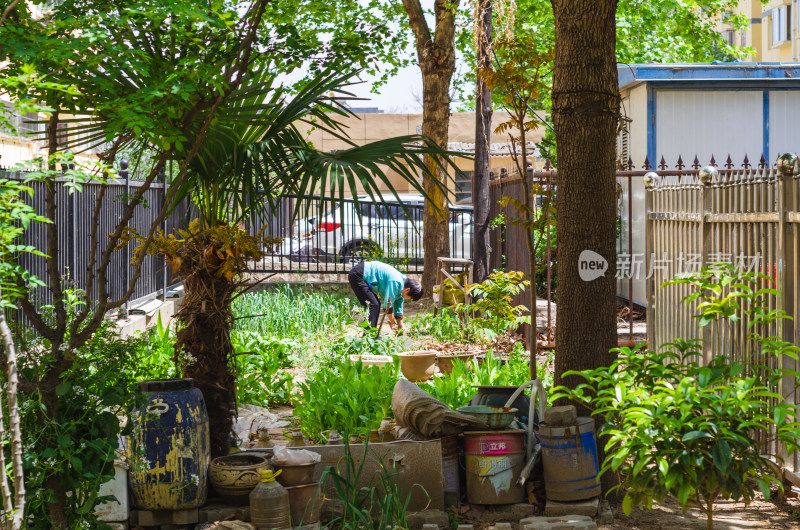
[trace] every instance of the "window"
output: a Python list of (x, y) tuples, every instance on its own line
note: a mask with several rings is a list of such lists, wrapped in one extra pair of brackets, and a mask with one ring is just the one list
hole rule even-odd
[(3, 110), (2, 108), (3, 115), (6, 121), (0, 129), (3, 133), (23, 139), (34, 139), (33, 136), (39, 134), (43, 129), (43, 125), (36, 122), (40, 121), (40, 117), (35, 113), (27, 113), (23, 114), (16, 110), (11, 102), (2, 101)]
[(722, 35), (723, 35), (723, 40), (730, 46), (735, 46), (735, 31), (733, 30), (725, 30)]
[(458, 204), (472, 203), (472, 179), (473, 171), (457, 171), (454, 181), (455, 181), (455, 202)]
[(773, 9), (771, 16), (771, 46), (774, 47), (780, 45), (789, 41), (791, 37), (790, 30), (790, 6), (781, 6)]

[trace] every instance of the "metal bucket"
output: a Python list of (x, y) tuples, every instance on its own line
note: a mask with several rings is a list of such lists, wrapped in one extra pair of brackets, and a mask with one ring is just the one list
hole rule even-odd
[(129, 439), (128, 454), (131, 465), (129, 476), (130, 487), (136, 507), (147, 510), (180, 510), (197, 508), (205, 503), (208, 489), (207, 472), (210, 460), (208, 416), (201, 391), (195, 388), (193, 379), (177, 379), (173, 380), (149, 381), (140, 383), (141, 392), (150, 393), (145, 410), (134, 410), (133, 419), (141, 428)]
[(521, 430), (507, 430), (503, 431), (491, 431), (465, 432), (465, 458), (467, 478), (467, 498), (469, 503), (478, 504), (509, 504), (522, 502), (524, 498), (524, 488), (516, 484), (524, 463), (525, 452), (524, 439), (525, 432)]
[(542, 448), (542, 456), (547, 499), (558, 501), (568, 501), (588, 499), (600, 495), (601, 491), (598, 479), (599, 467), (594, 422), (593, 418), (579, 417), (575, 426), (561, 427), (551, 427), (541, 424), (539, 428), (539, 437)]

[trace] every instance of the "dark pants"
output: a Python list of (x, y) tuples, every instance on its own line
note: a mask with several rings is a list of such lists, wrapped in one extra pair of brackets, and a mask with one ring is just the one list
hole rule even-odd
[(363, 278), (364, 268), (364, 263), (362, 260), (349, 272), (348, 279), (352, 289), (358, 300), (361, 305), (369, 308), (369, 321), (372, 327), (376, 328), (378, 324), (378, 319), (380, 308), (380, 303), (377, 297)]

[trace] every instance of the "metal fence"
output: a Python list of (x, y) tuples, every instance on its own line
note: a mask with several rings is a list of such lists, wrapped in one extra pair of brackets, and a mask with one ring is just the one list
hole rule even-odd
[[(344, 275), (361, 259), (382, 259), (409, 273), (421, 273), (423, 260), (422, 199), (401, 196), (403, 204), (387, 199), (386, 204), (365, 200), (346, 199), (342, 201), (313, 197), (282, 196), (277, 207), (266, 219), (252, 218), (245, 222), (246, 229), (253, 234), (261, 233), (281, 240), (260, 262), (251, 264), (252, 272)], [(90, 248), (90, 231), (95, 204), (101, 185), (97, 183), (85, 183), (80, 192), (70, 193), (70, 178), (56, 178), (56, 202), (59, 256), (59, 274), (71, 288), (85, 289)], [(106, 247), (107, 237), (117, 225), (125, 208), (126, 199), (144, 183), (131, 179), (110, 180), (102, 201), (96, 254), (97, 264)], [(163, 257), (146, 256), (131, 301), (164, 293), (175, 280), (165, 266)], [(472, 207), (452, 206), (449, 210), (451, 256), (472, 260)], [(109, 297), (113, 300), (124, 295), (134, 270), (129, 264), (137, 243), (133, 242), (112, 253), (108, 282)], [(156, 181), (143, 195), (143, 207), (136, 209), (130, 225), (144, 235), (164, 203), (165, 183)], [(198, 215), (193, 205), (186, 201), (177, 206), (160, 226), (167, 235), (186, 225)], [(33, 223), (25, 233), (23, 242), (46, 253), (47, 225)], [(19, 257), (22, 266), (47, 283), (46, 261), (43, 257), (25, 254)], [(45, 183), (32, 180), (29, 184), (35, 195), (24, 199), (40, 213), (45, 212)], [(26, 173), (0, 170), (0, 178), (24, 180)], [(40, 303), (51, 303), (49, 290), (41, 288), (34, 294)], [(94, 283), (90, 299), (95, 299), (98, 289)]]
[[(274, 212), (265, 219), (249, 219), (245, 225), (250, 234), (262, 231), (266, 235), (282, 239), (269, 254), (250, 268), (257, 273), (287, 273), (337, 275), (346, 274), (360, 259), (376, 259), (392, 264), (407, 273), (421, 274), (423, 265), (423, 202), (421, 197), (400, 196), (402, 204), (392, 199), (385, 198), (385, 204), (367, 199), (332, 200), (314, 196), (310, 197), (283, 196)], [(472, 207), (451, 206), (448, 213), (451, 253), (452, 257), (472, 259), (472, 234), (473, 228)]]
[[(90, 231), (96, 199), (101, 187), (99, 183), (85, 183), (79, 192), (70, 192), (70, 178), (56, 178), (56, 200), (57, 238), (59, 251), (58, 272), (69, 288), (86, 289), (87, 267), (90, 255)], [(135, 192), (142, 182), (131, 180), (111, 180), (108, 184), (102, 201), (96, 258), (98, 265), (108, 240), (108, 236), (118, 224), (126, 204), (126, 197)], [(170, 280), (162, 257), (147, 256), (144, 261), (140, 277), (135, 287), (131, 300), (165, 293)], [(108, 292), (112, 300), (118, 299), (125, 293), (134, 270), (129, 264), (137, 243), (133, 242), (112, 253), (108, 281)], [(136, 209), (130, 224), (142, 234), (146, 233), (164, 202), (164, 182), (153, 183), (143, 196), (144, 207)], [(34, 222), (25, 233), (24, 242), (46, 253), (47, 225)], [(28, 254), (21, 254), (19, 264), (43, 281), (48, 282), (45, 258)], [(25, 196), (25, 200), (40, 213), (45, 213), (45, 183), (31, 180), (28, 184), (34, 191), (34, 197)], [(162, 224), (162, 229), (170, 233), (175, 227), (186, 224), (187, 205), (180, 205)], [(35, 293), (38, 303), (52, 303), (50, 292), (41, 287)], [(25, 178), (25, 172), (0, 172), (0, 177), (21, 180)], [(98, 291), (95, 279), (90, 299), (94, 300)]]
[[(743, 270), (750, 270), (765, 274), (770, 279), (759, 281), (758, 288), (775, 288), (779, 294), (767, 296), (768, 310), (784, 310), (796, 320), (800, 314), (796, 290), (799, 278), (800, 224), (800, 182), (763, 165), (759, 168), (721, 169), (716, 174), (700, 170), (660, 172), (656, 178), (645, 177), (646, 199), (647, 268), (651, 274), (648, 280), (648, 343), (658, 346), (678, 338), (704, 338), (704, 359), (721, 353), (737, 361), (748, 362), (747, 354), (741, 347), (750, 332), (746, 315), (740, 314), (741, 320), (719, 330), (710, 325), (700, 329), (692, 316), (697, 312), (696, 304), (686, 305), (680, 301), (689, 291), (688, 286), (676, 285), (661, 288), (662, 283), (679, 273), (695, 271), (704, 265), (715, 262), (728, 262)], [(758, 330), (766, 336), (779, 336), (798, 345), (798, 329), (793, 320), (784, 320), (768, 329)], [(767, 454), (785, 456), (782, 448), (772, 439), (763, 439), (761, 451)], [(797, 404), (799, 397), (792, 379), (780, 390), (786, 400)], [(795, 363), (787, 357), (769, 359), (771, 365), (794, 368)], [(796, 455), (784, 464), (795, 473), (800, 469), (800, 458)], [(719, 343), (710, 339), (718, 334), (721, 339)]]

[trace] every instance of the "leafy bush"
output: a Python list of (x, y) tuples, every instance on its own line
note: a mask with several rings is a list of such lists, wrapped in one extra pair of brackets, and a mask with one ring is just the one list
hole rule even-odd
[(410, 337), (416, 337), (424, 335), (429, 335), (442, 342), (464, 342), (466, 338), (466, 334), (461, 319), (457, 313), (446, 307), (442, 307), (435, 316), (432, 312), (421, 313), (410, 318), (408, 324), (408, 328), (407, 332)]
[(288, 347), (295, 343), (289, 339), (265, 338), (253, 332), (240, 331), (232, 333), (232, 343), (236, 357), (236, 375), (237, 399), (242, 403), (252, 404), (266, 407), (271, 404), (282, 403), (288, 403), (293, 386), (293, 375), (281, 370), (291, 366), (288, 357)]
[[(457, 359), (453, 359), (453, 369), (450, 375), (444, 374), (440, 377), (434, 378), (420, 385), (425, 391), (454, 409), (467, 405), (472, 396), (476, 393), (474, 386), (520, 386), (530, 379), (530, 369), (527, 359), (523, 356), (521, 347), (517, 347), (510, 353), (508, 361), (504, 364), (499, 357), (495, 357), (490, 350), (486, 355), (483, 363), (479, 365), (476, 360), (465, 363)], [(546, 365), (537, 366), (539, 377), (547, 388), (552, 387), (552, 375), (546, 369)]]
[(340, 361), (332, 368), (324, 368), (308, 376), (306, 380), (298, 384), (301, 393), (295, 402), (294, 415), (299, 418), (302, 430), (311, 440), (320, 440), (322, 431), (335, 429), (341, 432), (356, 433), (378, 428), (382, 417), (391, 416), (391, 401), (393, 389), (400, 371), (400, 361), (396, 357), (393, 363), (380, 368), (375, 366), (364, 366), (361, 362), (352, 363), (347, 360)]
[(171, 325), (164, 326), (159, 312), (156, 325), (141, 336), (142, 340), (138, 341), (137, 356), (138, 362), (133, 372), (133, 377), (139, 380), (151, 380), (175, 378), (181, 377), (180, 370), (175, 363), (175, 331)]
[[(607, 421), (598, 434), (608, 438), (602, 472), (622, 471), (622, 488), (628, 489), (623, 500), (623, 510), (629, 514), (633, 505), (652, 506), (652, 501), (674, 496), (683, 507), (696, 506), (707, 515), (707, 528), (713, 528), (714, 503), (719, 499), (752, 501), (755, 484), (768, 499), (771, 483), (781, 486), (780, 480), (772, 475), (769, 461), (759, 451), (760, 440), (773, 438), (785, 444), (790, 454), (797, 449), (800, 436), (796, 405), (786, 402), (777, 391), (785, 377), (800, 376), (796, 371), (772, 367), (784, 356), (797, 360), (798, 347), (775, 336), (761, 336), (758, 331), (776, 329), (777, 320), (786, 318), (782, 312), (770, 310), (764, 297), (777, 294), (774, 290), (753, 288), (755, 282), (770, 282), (769, 276), (752, 273), (739, 273), (730, 264), (715, 264), (696, 273), (681, 275), (666, 284), (686, 284), (693, 290), (683, 301), (698, 302), (698, 324), (702, 327), (713, 324), (718, 352), (722, 352), (720, 336), (725, 328), (734, 337), (732, 324), (744, 317), (751, 332), (731, 346), (737, 351), (735, 358), (748, 360), (747, 364), (732, 360), (732, 356), (718, 355), (703, 365), (703, 341), (677, 339), (658, 351), (641, 351), (624, 348), (618, 349), (620, 356), (610, 367), (578, 372), (588, 381), (573, 390), (558, 387), (564, 395), (593, 405), (596, 414), (602, 415)], [(793, 392), (795, 386), (782, 390)]]
[[(133, 374), (138, 363), (137, 352), (144, 351), (140, 339), (120, 339), (107, 323), (88, 342), (75, 352), (75, 363), (62, 377), (56, 389), (59, 400), (57, 411), (51, 413), (49, 421), (43, 417), (43, 409), (51, 404), (42, 402), (40, 394), (21, 393), (20, 412), (23, 430), (27, 435), (23, 442), (27, 502), (26, 519), (30, 529), (49, 529), (55, 527), (50, 518), (50, 505), (54, 500), (50, 482), (56, 480), (68, 491), (66, 511), (70, 528), (98, 528), (106, 526), (97, 521), (93, 511), (96, 505), (109, 499), (98, 496), (99, 486), (114, 477), (114, 466), (119, 436), (128, 434), (131, 425), (121, 429), (120, 419), (128, 416), (133, 407), (143, 403), (143, 397), (138, 391)], [(21, 358), (20, 375), (25, 380), (36, 380), (42, 364), (50, 363), (47, 340), (37, 338), (25, 343), (26, 354)]]

